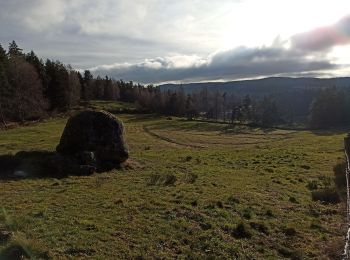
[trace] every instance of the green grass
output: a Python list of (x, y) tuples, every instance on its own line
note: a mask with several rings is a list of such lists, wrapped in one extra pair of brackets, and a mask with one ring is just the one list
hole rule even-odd
[[(151, 115), (119, 115), (126, 125), (126, 137), (132, 154), (129, 170), (120, 170), (84, 177), (71, 177), (59, 180), (50, 178), (42, 179), (0, 180), (1, 207), (5, 210), (0, 215), (0, 230), (6, 229), (14, 233), (14, 239), (0, 244), (0, 252), (20, 241), (33, 255), (57, 258), (88, 258), (101, 259), (134, 258), (220, 258), (263, 259), (300, 258), (321, 259), (334, 256), (334, 252), (341, 252), (345, 230), (345, 213), (344, 204), (325, 204), (319, 201), (313, 201), (309, 183), (317, 183), (317, 188), (322, 189), (333, 185), (333, 168), (343, 156), (342, 150), (345, 131), (331, 132), (321, 132), (273, 130), (266, 131), (241, 127), (232, 128), (222, 124), (196, 122), (175, 118), (171, 120)], [(41, 123), (0, 132), (0, 154), (14, 153), (23, 150), (54, 150), (67, 119), (51, 119)]]
[(95, 100), (93, 101), (85, 102), (85, 104), (84, 103), (83, 101), (82, 105), (87, 105), (86, 106), (87, 108), (103, 110), (106, 110), (112, 112), (120, 112), (127, 111), (131, 112), (136, 110), (136, 108), (135, 104), (131, 103), (123, 102), (117, 101), (119, 102), (111, 101), (105, 101)]

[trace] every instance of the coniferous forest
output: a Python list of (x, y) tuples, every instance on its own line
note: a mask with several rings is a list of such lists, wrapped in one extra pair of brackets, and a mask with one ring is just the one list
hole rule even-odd
[(287, 92), (282, 96), (276, 95), (266, 92), (263, 96), (255, 97), (248, 95), (242, 96), (205, 88), (197, 91), (189, 92), (181, 87), (174, 90), (162, 90), (162, 88), (151, 85), (136, 84), (99, 75), (95, 77), (90, 70), (78, 71), (60, 61), (48, 59), (44, 61), (33, 52), (25, 53), (13, 40), (6, 51), (0, 44), (0, 118), (1, 124), (6, 126), (6, 122), (21, 122), (43, 118), (56, 113), (64, 112), (77, 105), (82, 101), (97, 100), (120, 101), (134, 103), (140, 111), (175, 116), (186, 117), (193, 120), (195, 119), (220, 121), (233, 124), (237, 123), (252, 124), (266, 127), (301, 124), (305, 127), (318, 128), (338, 127), (350, 124), (350, 88), (344, 88), (338, 89), (332, 86), (314, 89), (307, 89), (297, 92)]

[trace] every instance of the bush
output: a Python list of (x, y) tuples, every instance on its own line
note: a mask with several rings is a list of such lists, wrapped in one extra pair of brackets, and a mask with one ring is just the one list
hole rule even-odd
[(338, 193), (335, 189), (336, 188), (326, 188), (326, 189), (314, 191), (312, 193), (312, 200), (317, 201), (319, 201), (330, 204), (335, 204), (340, 202), (340, 197)]

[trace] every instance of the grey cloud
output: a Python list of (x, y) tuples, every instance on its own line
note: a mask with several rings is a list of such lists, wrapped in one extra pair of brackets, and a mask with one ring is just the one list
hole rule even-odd
[[(211, 23), (210, 19), (204, 21), (200, 19), (204, 12), (207, 16), (214, 10), (224, 8), (224, 4), (231, 4), (240, 0), (219, 0), (214, 2), (207, 0), (195, 0), (190, 2), (186, 0), (173, 1), (161, 0), (101, 0), (97, 1), (91, 0), (76, 0), (72, 1), (66, 0), (0, 0), (0, 43), (6, 45), (14, 39), (26, 51), (34, 50), (42, 58), (58, 59), (65, 63), (70, 63), (74, 68), (84, 69), (101, 64), (109, 64), (117, 62), (124, 62), (139, 63), (147, 57), (165, 56), (171, 53), (181, 53), (187, 55), (194, 53), (203, 54), (213, 51), (204, 43), (207, 38), (215, 39), (215, 31), (207, 30), (205, 35), (201, 34), (202, 22)], [(194, 18), (188, 22), (187, 17)]]
[(96, 75), (109, 75), (118, 79), (131, 80), (143, 83), (156, 83), (176, 81), (181, 81), (186, 82), (195, 81), (229, 79), (236, 79), (250, 77), (274, 75), (278, 75), (286, 73), (312, 72), (322, 70), (333, 69), (337, 66), (324, 59), (314, 60), (309, 60), (303, 56), (304, 54), (292, 49), (288, 50), (282, 47), (272, 47), (250, 48), (241, 47), (212, 54), (208, 58), (197, 61), (190, 60), (189, 65), (175, 66), (171, 57), (148, 60), (144, 62), (136, 64), (117, 64), (109, 66), (102, 66), (94, 68), (93, 71)]
[[(221, 25), (220, 15), (226, 12), (233, 2), (240, 2), (240, 0), (195, 0), (191, 1), (183, 0), (174, 1), (162, 0), (73, 0), (0, 0), (0, 43), (5, 44), (14, 40), (27, 51), (34, 50), (40, 56), (44, 58), (57, 59), (78, 69), (94, 68), (95, 74), (108, 75), (118, 78), (146, 83), (155, 83), (167, 81), (192, 81), (239, 78), (292, 73), (305, 73), (335, 68), (335, 65), (319, 54), (312, 59), (305, 58), (313, 49), (322, 50), (336, 44), (345, 44), (345, 40), (334, 37), (312, 37), (313, 31), (296, 35), (291, 39), (292, 48), (286, 49), (278, 39), (270, 47), (250, 48), (241, 47), (208, 55), (216, 45), (217, 29), (213, 24)], [(345, 35), (349, 35), (349, 18), (345, 18), (333, 26), (322, 29), (327, 32), (331, 29), (343, 31)], [(99, 64), (115, 64), (108, 66), (95, 66)], [(147, 57), (162, 57), (153, 59), (144, 59)], [(317, 40), (309, 42), (310, 37)]]
[(291, 39), (292, 47), (297, 49), (311, 51), (323, 51), (331, 48), (335, 46), (340, 45), (350, 44), (350, 15), (345, 17), (335, 24), (330, 26), (316, 28), (316, 29), (306, 32), (294, 35)]

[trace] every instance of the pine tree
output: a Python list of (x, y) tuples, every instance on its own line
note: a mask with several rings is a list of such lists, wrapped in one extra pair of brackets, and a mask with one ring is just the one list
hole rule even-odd
[(12, 41), (9, 45), (9, 49), (8, 54), (10, 58), (24, 56), (22, 52), (23, 51), (22, 49), (18, 47), (17, 43), (14, 41)]

